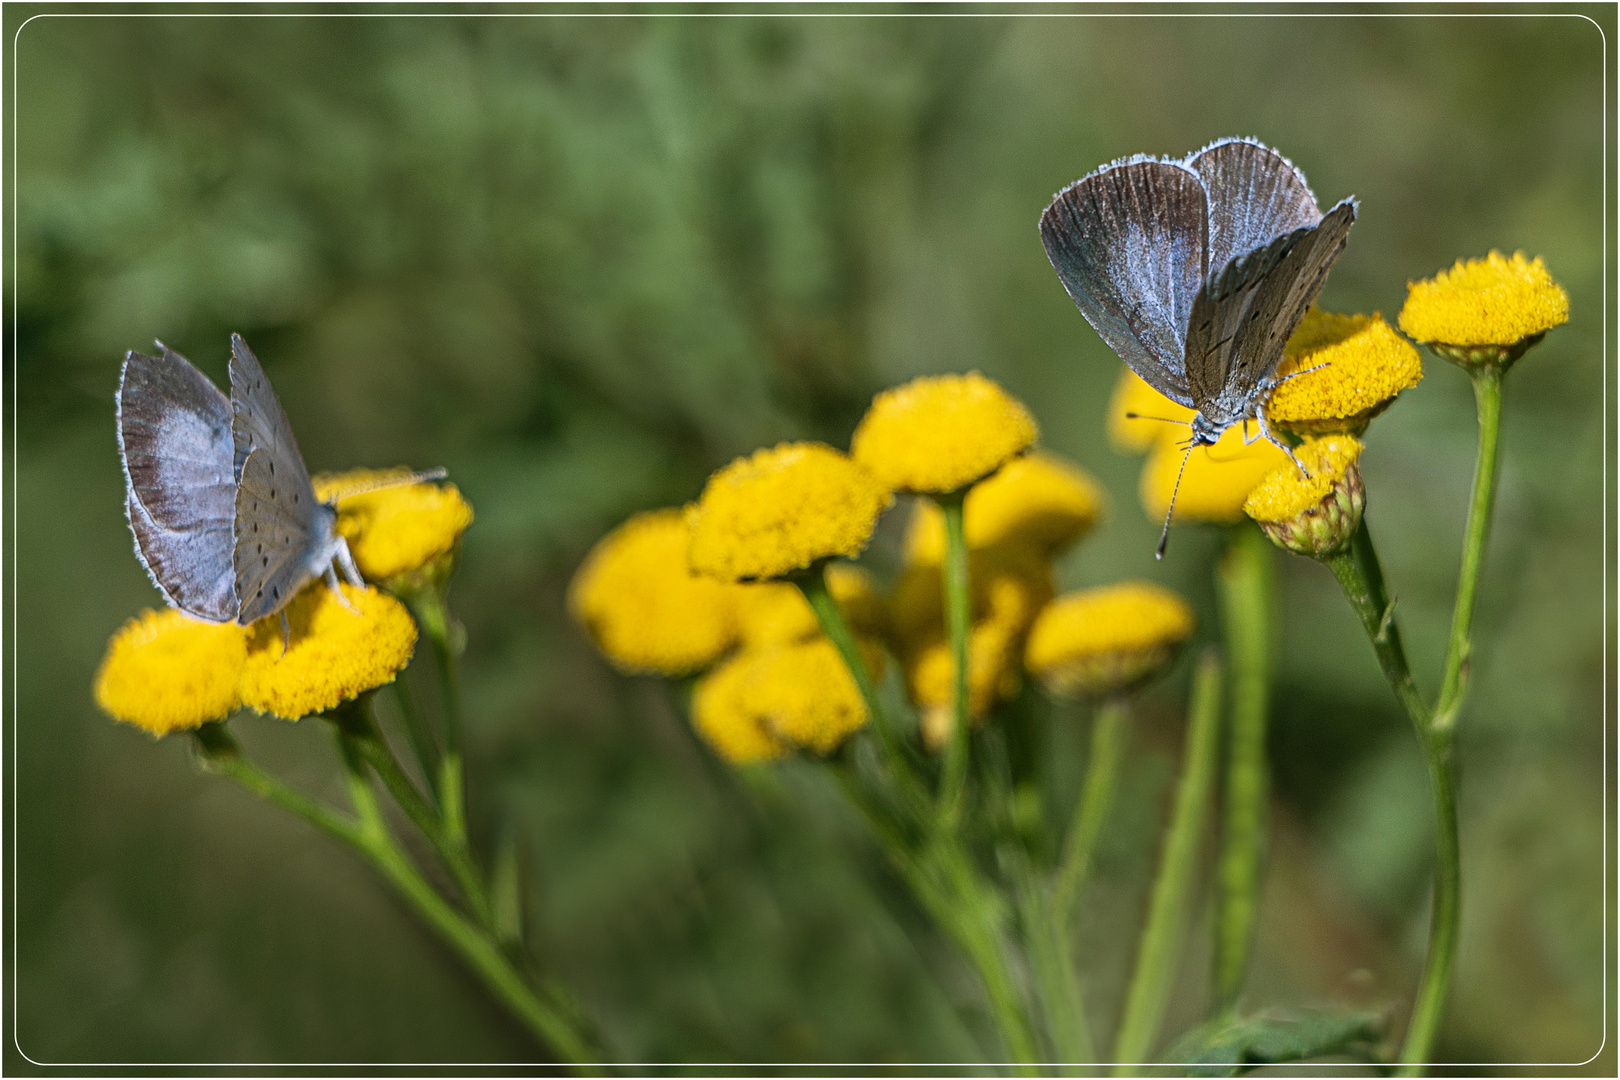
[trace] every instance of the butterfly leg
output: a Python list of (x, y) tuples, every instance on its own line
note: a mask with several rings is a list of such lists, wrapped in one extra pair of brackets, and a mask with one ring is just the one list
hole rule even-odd
[(290, 622), (284, 608), (280, 613), (280, 618), (283, 641), (283, 648), (281, 656), (284, 657), (290, 646)]
[(341, 568), (345, 579), (354, 587), (364, 589), (366, 584), (355, 563), (345, 538), (338, 536), (336, 540), (334, 557)]
[(340, 604), (352, 614), (359, 615), (360, 611), (350, 602), (341, 589), (335, 566), (329, 562), (324, 574), (325, 582)]
[(1324, 362), (1313, 367), (1292, 373), (1279, 379), (1273, 379), (1265, 389), (1268, 391), (1292, 379), (1324, 369), (1331, 366), (1331, 362)]
[(1274, 434), (1267, 421), (1265, 415), (1264, 408), (1257, 403), (1255, 409), (1255, 417), (1258, 423), (1260, 431), (1264, 438), (1283, 451), (1299, 470), (1302, 477), (1309, 478), (1310, 474), (1294, 455), (1292, 448)]

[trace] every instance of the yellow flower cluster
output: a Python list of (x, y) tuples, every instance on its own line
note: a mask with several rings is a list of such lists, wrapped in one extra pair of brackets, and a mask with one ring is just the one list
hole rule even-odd
[(1398, 320), (1402, 330), (1419, 342), (1459, 346), (1511, 346), (1567, 322), (1569, 315), (1568, 293), (1550, 276), (1540, 256), (1530, 261), (1521, 251), (1508, 258), (1493, 250), (1483, 259), (1459, 260), (1449, 271), (1442, 271), (1433, 278), (1409, 284), (1408, 297)]
[(1149, 582), (1129, 582), (1065, 595), (1047, 606), (1036, 621), (1027, 640), (1026, 661), (1029, 670), (1055, 692), (1095, 697), (1129, 690), (1162, 668), (1195, 627), (1192, 611), (1185, 601), (1169, 590)]
[(1285, 359), (1277, 371), (1279, 382), (1266, 408), (1270, 422), (1302, 435), (1341, 432), (1360, 434), (1374, 416), (1389, 406), (1400, 392), (1416, 386), (1423, 376), (1419, 351), (1393, 331), (1380, 315), (1343, 315), (1311, 309), (1287, 344)]
[(1243, 509), (1251, 517), (1261, 521), (1285, 520), (1318, 504), (1327, 496), (1334, 483), (1359, 457), (1362, 447), (1359, 441), (1348, 435), (1332, 435), (1317, 439), (1308, 440), (1295, 449), (1295, 456), (1306, 471), (1304, 476), (1290, 463), (1267, 474), (1246, 499)]
[(1029, 411), (996, 383), (975, 371), (965, 375), (923, 377), (878, 395), (857, 428), (851, 441), (851, 454), (893, 490), (942, 495), (956, 492), (998, 470), (1005, 462), (1034, 443), (1039, 431)]
[[(473, 510), (454, 484), (422, 483), (366, 490), (393, 477), (410, 475), (407, 470), (370, 470), (362, 469), (313, 477), (316, 496), (325, 501), (337, 496), (337, 532), (346, 538), (359, 569), (368, 580), (386, 582), (454, 558), (461, 535), (473, 521)], [(357, 494), (343, 494), (358, 489)]]
[[(225, 718), (242, 705), (292, 720), (325, 710), (393, 680), (415, 651), (416, 627), (404, 605), (375, 589), (344, 586), (342, 600), (319, 581), (311, 583), (285, 610), (289, 635), (284, 643), (280, 617), (263, 620), (251, 627), (200, 622), (173, 610), (145, 612), (113, 634), (94, 683), (96, 701), (109, 715), (159, 735)], [(341, 491), (372, 486), (404, 471), (357, 470), (314, 478), (318, 498), (339, 496), (337, 529), (347, 540), (364, 576), (391, 584), (423, 571), (447, 576), (462, 532), (472, 520), (472, 510), (453, 485), (420, 484), (372, 490), (344, 498)]]
[[(817, 616), (797, 586), (778, 581), (736, 586), (740, 638), (746, 648), (762, 647), (800, 642), (819, 635), (821, 630)], [(847, 563), (833, 563), (826, 567), (826, 579), (829, 591), (858, 635), (876, 636), (882, 633), (886, 616), (870, 577), (865, 570)]]
[[(1101, 516), (1106, 501), (1097, 483), (1079, 467), (1047, 452), (1035, 451), (1008, 461), (998, 472), (972, 487), (964, 501), (964, 529), (969, 549), (1017, 547), (1050, 559), (1087, 534)], [(943, 513), (933, 501), (917, 500), (906, 536), (906, 555), (908, 562), (942, 564), (946, 545)]]
[(865, 547), (881, 511), (893, 500), (889, 491), (861, 465), (828, 446), (809, 442), (784, 444), (738, 459), (712, 476), (689, 515), (691, 542), (689, 556), (692, 569), (724, 581), (767, 580), (810, 568), (815, 562), (837, 556), (856, 556)]

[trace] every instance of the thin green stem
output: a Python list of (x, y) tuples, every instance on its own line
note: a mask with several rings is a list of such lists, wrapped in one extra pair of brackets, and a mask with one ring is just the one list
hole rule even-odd
[(1200, 658), (1194, 677), (1189, 706), (1188, 733), (1173, 811), (1155, 880), (1113, 1054), (1117, 1075), (1134, 1075), (1137, 1064), (1145, 1061), (1152, 1049), (1169, 996), (1188, 922), (1201, 841), (1205, 832), (1218, 764), (1222, 671), (1219, 656), (1211, 649)]
[(457, 912), (416, 871), (389, 833), (365, 771), (364, 754), (354, 736), (338, 728), (337, 737), (349, 793), (358, 815), (360, 850), (441, 938), (462, 956), (503, 1003), (544, 1044), (580, 1073), (597, 1073), (597, 1056), (586, 1041), (563, 1016), (541, 1001), (508, 960), (492, 937)]
[(391, 689), (400, 712), (405, 730), (423, 777), (433, 790), (434, 798), (438, 799), (438, 748), (402, 672), (391, 684)]
[(359, 823), (332, 810), (288, 787), (278, 779), (264, 772), (244, 755), (239, 744), (223, 723), (209, 723), (194, 731), (199, 763), (205, 770), (230, 779), (261, 798), (288, 811), (324, 832), (360, 851), (363, 844)]
[(1472, 651), (1471, 629), (1481, 568), (1484, 561), (1492, 523), (1499, 468), (1498, 457), (1503, 369), (1489, 365), (1471, 369), (1479, 427), (1478, 449), (1458, 585), (1440, 693), (1435, 711), (1434, 726), (1452, 728), (1466, 693)]
[(1062, 857), (1051, 888), (1051, 907), (1053, 915), (1065, 928), (1069, 925), (1085, 884), (1097, 840), (1111, 810), (1120, 771), (1129, 743), (1130, 701), (1122, 696), (1103, 701), (1093, 718), (1089, 752), (1081, 796), (1077, 803), (1073, 821), (1065, 838)]
[(865, 704), (897, 789), (911, 811), (919, 811), (926, 805), (926, 797), (907, 757), (904, 746), (883, 705), (876, 684), (849, 623), (827, 586), (824, 567), (819, 565), (793, 578), (818, 618), (821, 628), (838, 650), (853, 678)]
[(446, 829), (453, 842), (463, 846), (467, 843), (466, 812), (464, 792), (458, 660), (450, 616), (441, 591), (436, 588), (425, 588), (412, 594), (409, 599), (412, 610), (433, 651), (441, 688), (444, 744), (436, 781)]
[(1096, 1053), (1085, 1011), (1083, 995), (1075, 969), (1067, 926), (1067, 912), (1057, 907), (1054, 901), (1055, 891), (1044, 888), (1024, 858), (1017, 869), (1016, 888), (1025, 946), (1036, 982), (1037, 996), (1045, 1021), (1045, 1026), (1056, 1060), (1065, 1064), (1087, 1064), (1096, 1061)]
[(1364, 517), (1348, 550), (1322, 560), (1338, 580), (1353, 609), (1362, 622), (1387, 681), (1413, 724), (1420, 740), (1426, 743), (1432, 712), (1416, 685), (1405, 653), (1398, 622), (1384, 582), (1381, 566)]
[(1229, 541), (1216, 575), (1230, 675), (1230, 703), (1221, 837), (1216, 876), (1215, 944), (1211, 1012), (1213, 1016), (1234, 1010), (1242, 990), (1254, 936), (1265, 841), (1269, 780), (1266, 753), (1267, 718), (1273, 663), (1273, 547), (1257, 527), (1248, 522), (1229, 530)]
[(943, 513), (946, 539), (942, 581), (947, 628), (951, 650), (954, 677), (952, 726), (948, 739), (940, 791), (941, 822), (946, 829), (954, 829), (960, 820), (969, 764), (969, 641), (971, 625), (971, 601), (968, 554), (964, 523), (964, 495), (940, 496), (937, 501)]

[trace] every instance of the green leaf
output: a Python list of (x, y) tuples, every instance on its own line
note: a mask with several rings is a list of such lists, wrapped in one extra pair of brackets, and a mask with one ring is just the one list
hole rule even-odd
[(1210, 1022), (1189, 1032), (1169, 1053), (1170, 1060), (1187, 1063), (1189, 1076), (1237, 1076), (1259, 1066), (1344, 1054), (1364, 1056), (1383, 1035), (1384, 1015), (1374, 1011), (1314, 1011), (1301, 1014), (1272, 1014)]

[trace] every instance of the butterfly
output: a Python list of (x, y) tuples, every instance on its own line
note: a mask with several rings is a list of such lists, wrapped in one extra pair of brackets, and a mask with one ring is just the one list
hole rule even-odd
[[(1176, 161), (1136, 155), (1104, 166), (1063, 189), (1040, 216), (1042, 242), (1062, 284), (1086, 320), (1133, 371), (1166, 397), (1196, 410), (1187, 450), (1217, 441), (1232, 425), (1256, 421), (1258, 433), (1293, 457), (1292, 450), (1272, 433), (1264, 409), (1288, 340), (1319, 293), (1345, 243), (1359, 204), (1347, 197), (1323, 215), (1301, 171), (1275, 151), (1252, 139), (1227, 137)], [(1163, 556), (1170, 522), (1168, 513), (1157, 554)]]
[[(157, 357), (130, 351), (124, 361), (117, 398), (118, 443), (126, 482), (126, 510), (138, 558), (169, 605), (204, 621), (247, 625), (281, 611), (307, 582), (322, 575), (341, 600), (337, 571), (354, 587), (365, 585), (343, 536), (336, 532), (336, 499), (319, 500), (286, 415), (258, 360), (239, 335), (232, 334), (229, 399), (189, 361), (159, 342)], [(388, 486), (443, 477), (443, 469), (385, 481)]]

